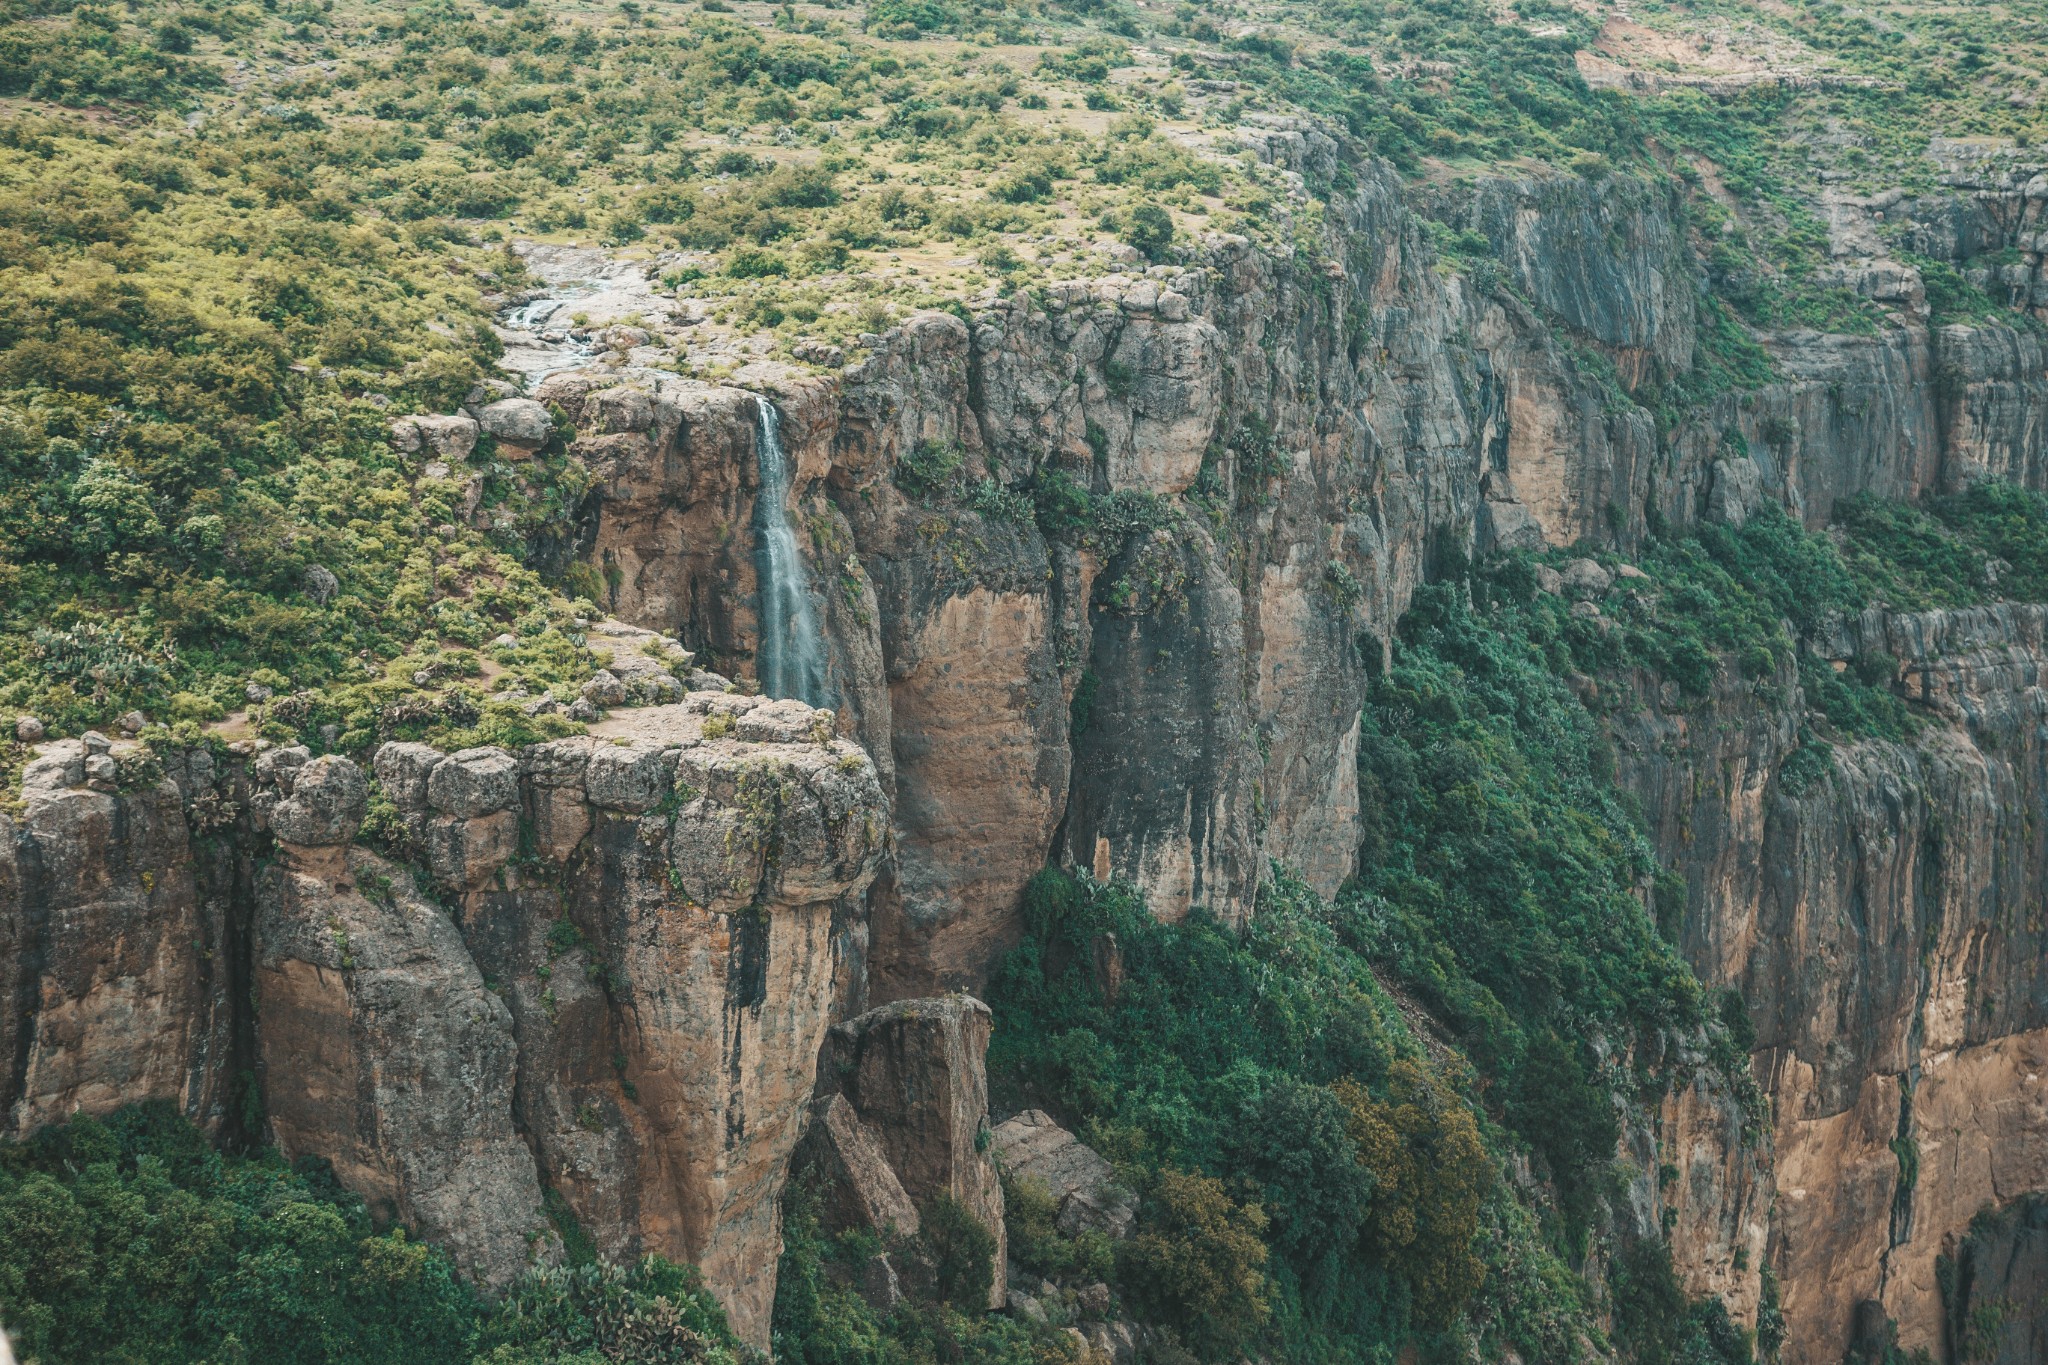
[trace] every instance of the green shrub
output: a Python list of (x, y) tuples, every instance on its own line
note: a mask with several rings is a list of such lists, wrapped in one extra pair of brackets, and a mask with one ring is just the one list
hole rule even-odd
[(1125, 242), (1136, 249), (1149, 261), (1164, 260), (1174, 239), (1175, 231), (1171, 215), (1159, 205), (1147, 203), (1134, 206), (1122, 216), (1122, 237)]
[(0, 1146), (0, 1309), (23, 1361), (133, 1360), (166, 1364), (240, 1358), (292, 1365), (374, 1365), (378, 1362), (569, 1362), (587, 1351), (612, 1359), (738, 1365), (741, 1352), (695, 1271), (651, 1257), (630, 1269), (594, 1266), (530, 1273), (497, 1302), (485, 1301), (456, 1277), (446, 1255), (395, 1230), (376, 1232), (361, 1200), (343, 1191), (322, 1161), (288, 1167), (272, 1152), (233, 1157), (214, 1150), (170, 1104), (154, 1103), (46, 1129), (27, 1142)]
[(1483, 1281), (1484, 1267), (1475, 1251), (1482, 1202), (1493, 1182), (1494, 1170), (1470, 1110), (1448, 1093), (1417, 1060), (1401, 1059), (1390, 1067), (1387, 1100), (1381, 1101), (1354, 1081), (1339, 1081), (1336, 1091), (1346, 1109), (1359, 1163), (1374, 1176), (1374, 1189), (1364, 1229), (1375, 1257), (1401, 1274), (1413, 1287), (1418, 1322), (1429, 1328), (1448, 1328)]
[(968, 1209), (949, 1194), (941, 1193), (923, 1210), (921, 1238), (931, 1255), (939, 1298), (943, 1303), (971, 1311), (987, 1303), (993, 1282), (995, 1235)]
[(1242, 1205), (1231, 1199), (1219, 1181), (1202, 1175), (1168, 1169), (1161, 1172), (1144, 1205), (1140, 1230), (1119, 1249), (1119, 1275), (1131, 1302), (1149, 1319), (1177, 1327), (1195, 1348), (1214, 1358), (1242, 1350), (1270, 1317), (1264, 1278), (1266, 1217), (1258, 1205)]
[(1005, 1179), (1003, 1185), (1005, 1196), (1005, 1224), (1009, 1256), (1022, 1266), (1048, 1278), (1084, 1283), (1109, 1279), (1114, 1270), (1115, 1246), (1099, 1229), (1084, 1229), (1071, 1239), (1057, 1228), (1058, 1203), (1041, 1181)]
[(949, 491), (964, 462), (964, 453), (956, 443), (922, 439), (908, 451), (899, 455), (892, 472), (892, 480), (905, 494), (916, 500), (927, 502)]

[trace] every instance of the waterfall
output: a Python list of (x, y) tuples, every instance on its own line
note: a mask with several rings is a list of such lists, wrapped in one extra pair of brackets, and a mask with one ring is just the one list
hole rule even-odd
[(760, 419), (757, 447), (760, 482), (752, 522), (759, 603), (758, 680), (763, 694), (776, 698), (797, 698), (817, 707), (827, 701), (822, 638), (807, 587), (805, 568), (787, 510), (793, 473), (779, 433), (780, 414), (770, 401), (757, 397)]

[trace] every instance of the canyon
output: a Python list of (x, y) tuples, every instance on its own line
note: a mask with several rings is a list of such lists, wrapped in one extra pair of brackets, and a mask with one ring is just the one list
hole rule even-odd
[[(942, 1189), (1001, 1231), (1002, 1196), (985, 1155), (987, 1017), (968, 1000), (1019, 936), (1023, 885), (1048, 862), (1139, 887), (1157, 916), (1245, 923), (1275, 862), (1330, 899), (1357, 868), (1359, 717), (1371, 676), (1417, 589), (1488, 552), (1587, 545), (1624, 560), (1660, 526), (1743, 519), (1773, 501), (1817, 528), (1857, 493), (1909, 499), (1991, 478), (2048, 491), (2048, 357), (2037, 334), (1995, 323), (1930, 327), (1918, 275), (1871, 230), (1877, 214), (1938, 261), (2019, 251), (2002, 284), (2035, 308), (2047, 183), (2032, 167), (1956, 161), (1943, 194), (1838, 204), (1829, 229), (1840, 277), (1891, 316), (1865, 335), (1773, 334), (1771, 383), (1711, 394), (1666, 423), (1628, 386), (1693, 369), (1707, 332), (1699, 245), (1674, 192), (1623, 178), (1546, 175), (1418, 190), (1313, 120), (1252, 115), (1245, 144), (1300, 184), (1334, 185), (1313, 249), (1286, 255), (1213, 233), (1183, 260), (915, 315), (828, 373), (757, 362), (714, 384), (603, 363), (544, 375), (533, 394), (566, 416), (591, 479), (576, 553), (602, 576), (622, 652), (652, 631), (726, 677), (761, 678), (763, 629), (790, 616), (758, 576), (762, 441), (778, 439), (825, 660), (814, 703), (708, 690), (612, 710), (589, 734), (512, 752), (385, 744), (365, 763), (252, 743), (166, 755), (96, 738), (44, 742), (0, 828), (0, 960), (9, 963), (7, 1133), (148, 1098), (172, 1100), (199, 1124), (329, 1160), (343, 1182), (491, 1284), (558, 1252), (557, 1199), (608, 1257), (660, 1250), (699, 1265), (745, 1341), (767, 1346), (784, 1180), (815, 1105), (843, 1096), (916, 1205)], [(1805, 643), (1845, 666), (1875, 656), (1926, 724), (1910, 741), (1836, 744), (1818, 781), (1788, 781), (1806, 710), (1791, 670), (1764, 696), (1730, 671), (1703, 703), (1646, 674), (1588, 680), (1586, 692), (1663, 862), (1685, 880), (1677, 939), (1703, 983), (1740, 990), (1757, 1022), (1752, 1066), (1769, 1108), (1753, 1136), (1725, 1092), (1681, 1088), (1629, 1142), (1645, 1174), (1628, 1213), (1668, 1239), (1682, 1280), (1752, 1325), (1773, 1276), (1791, 1365), (1830, 1365), (1892, 1322), (1901, 1347), (1946, 1350), (1941, 1271), (1978, 1216), (2047, 1189), (2048, 604), (1869, 612)], [(1059, 474), (1107, 508), (1091, 527), (1053, 536), (1000, 495)], [(1480, 235), (1499, 266), (1485, 281), (1438, 258), (1425, 218)], [(2043, 1303), (2039, 1256), (2008, 1258), (1991, 1298)]]

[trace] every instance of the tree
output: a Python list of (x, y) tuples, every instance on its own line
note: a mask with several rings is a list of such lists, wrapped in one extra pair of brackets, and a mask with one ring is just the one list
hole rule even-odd
[(1236, 1204), (1214, 1178), (1169, 1168), (1161, 1172), (1147, 1200), (1142, 1217), (1143, 1230), (1123, 1245), (1119, 1277), (1131, 1300), (1146, 1319), (1180, 1328), (1191, 1346), (1213, 1356), (1227, 1355), (1241, 1347), (1269, 1316), (1264, 1270), (1268, 1253), (1263, 1237), (1268, 1219), (1258, 1204)]
[(1471, 1112), (1417, 1061), (1402, 1058), (1389, 1069), (1389, 1098), (1382, 1102), (1352, 1080), (1340, 1081), (1334, 1089), (1350, 1115), (1350, 1134), (1361, 1162), (1377, 1180), (1363, 1227), (1366, 1251), (1411, 1284), (1417, 1319), (1429, 1327), (1448, 1326), (1484, 1279), (1484, 1268), (1473, 1249), (1482, 1201), (1494, 1174)]
[(1373, 1186), (1373, 1174), (1362, 1162), (1349, 1130), (1351, 1113), (1339, 1096), (1326, 1087), (1308, 1084), (1283, 1073), (1274, 1073), (1243, 1102), (1235, 1128), (1236, 1165), (1264, 1185), (1263, 1204), (1274, 1224), (1273, 1246), (1306, 1270), (1334, 1251), (1344, 1251), (1355, 1243)]
[(1135, 248), (1149, 260), (1156, 261), (1161, 260), (1174, 239), (1175, 230), (1171, 215), (1159, 205), (1147, 203), (1132, 208), (1123, 220), (1123, 236), (1126, 243)]

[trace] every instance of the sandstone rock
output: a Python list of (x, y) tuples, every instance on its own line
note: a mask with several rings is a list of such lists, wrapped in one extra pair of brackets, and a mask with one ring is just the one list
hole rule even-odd
[(0, 1076), (0, 1134), (17, 1139), (78, 1114), (104, 1115), (126, 1104), (166, 1100), (209, 1133), (229, 1122), (233, 1078), (219, 1060), (231, 1055), (234, 1012), (226, 897), (202, 896), (181, 793), (168, 781), (119, 794), (85, 789), (86, 748), (77, 740), (49, 740), (24, 770), (19, 811), (0, 810), (0, 984), (11, 1004), (0, 1015), (0, 1052), (14, 1060)]
[(1739, 528), (1764, 500), (1761, 472), (1755, 461), (1746, 459), (1731, 460), (1723, 459), (1714, 464), (1708, 511), (1711, 518)]
[(520, 390), (516, 385), (504, 380), (486, 378), (478, 381), (469, 391), (462, 405), (473, 410), (497, 401), (520, 396)]
[(528, 1235), (547, 1229), (533, 1157), (512, 1123), (515, 1048), (511, 1017), (503, 1001), (487, 990), (450, 917), (415, 893), (405, 873), (360, 850), (348, 850), (324, 865), (275, 867), (259, 887), (254, 991), (260, 1002), (259, 1054), (271, 1131), (285, 1156), (326, 1156), (341, 1181), (366, 1199), (374, 1215), (402, 1220), (450, 1251), (461, 1270), (491, 1285), (505, 1284), (528, 1266)]
[(1006, 1301), (1003, 1205), (999, 1176), (988, 1154), (987, 1080), (983, 1066), (991, 1023), (987, 1007), (969, 996), (900, 1001), (874, 1009), (832, 1030), (826, 1081), (840, 1088), (875, 1134), (909, 1197), (921, 1207), (940, 1194), (949, 1194), (996, 1236), (995, 1279), (988, 1306), (999, 1307)]
[(653, 809), (669, 792), (669, 780), (660, 749), (648, 744), (636, 744), (623, 747), (606, 745), (593, 748), (588, 757), (585, 785), (590, 804), (604, 809), (637, 813)]
[(529, 398), (506, 398), (489, 404), (478, 411), (477, 421), (483, 430), (504, 444), (529, 449), (537, 449), (545, 444), (555, 431), (552, 418), (543, 403)]
[(433, 769), (444, 757), (441, 752), (426, 744), (406, 742), (390, 742), (380, 746), (374, 755), (373, 768), (377, 781), (387, 795), (400, 809), (410, 811), (424, 808), (428, 803), (428, 786)]
[(585, 403), (585, 419), (593, 432), (600, 435), (643, 432), (651, 428), (656, 420), (653, 396), (644, 389), (627, 384), (591, 393)]
[(1605, 594), (1612, 585), (1613, 576), (1596, 561), (1589, 558), (1580, 558), (1569, 562), (1562, 572), (1563, 587), (1568, 594), (1581, 599), (1595, 598)]
[(920, 1228), (919, 1215), (874, 1135), (842, 1095), (831, 1094), (814, 1103), (806, 1145), (807, 1153), (826, 1182), (826, 1197), (822, 1213), (826, 1228), (834, 1233), (849, 1230), (886, 1235), (915, 1236)]
[(1038, 1182), (1054, 1197), (1060, 1231), (1070, 1236), (1090, 1227), (1119, 1240), (1129, 1234), (1137, 1213), (1137, 1195), (1119, 1186), (1109, 1163), (1040, 1110), (1027, 1110), (995, 1127), (992, 1142), (1001, 1168), (1014, 1179)]
[(24, 767), (22, 781), (23, 795), (33, 792), (53, 792), (84, 785), (86, 749), (80, 740), (57, 740), (44, 745), (40, 753)]
[(765, 701), (739, 714), (736, 720), (735, 736), (743, 742), (792, 744), (797, 743), (828, 743), (833, 735), (833, 714), (826, 710), (815, 710), (799, 700)]
[(272, 810), (270, 820), (273, 832), (280, 841), (308, 846), (345, 844), (354, 839), (367, 811), (368, 784), (358, 766), (344, 757), (328, 756), (316, 759), (297, 769), (290, 795)]
[(459, 751), (438, 762), (432, 769), (427, 784), (427, 799), (436, 811), (465, 820), (507, 809), (517, 804), (517, 764), (510, 754), (493, 746)]
[(427, 861), (439, 884), (451, 890), (466, 891), (482, 889), (514, 857), (518, 850), (519, 818), (514, 810), (502, 810), (472, 817), (440, 815), (426, 823)]

